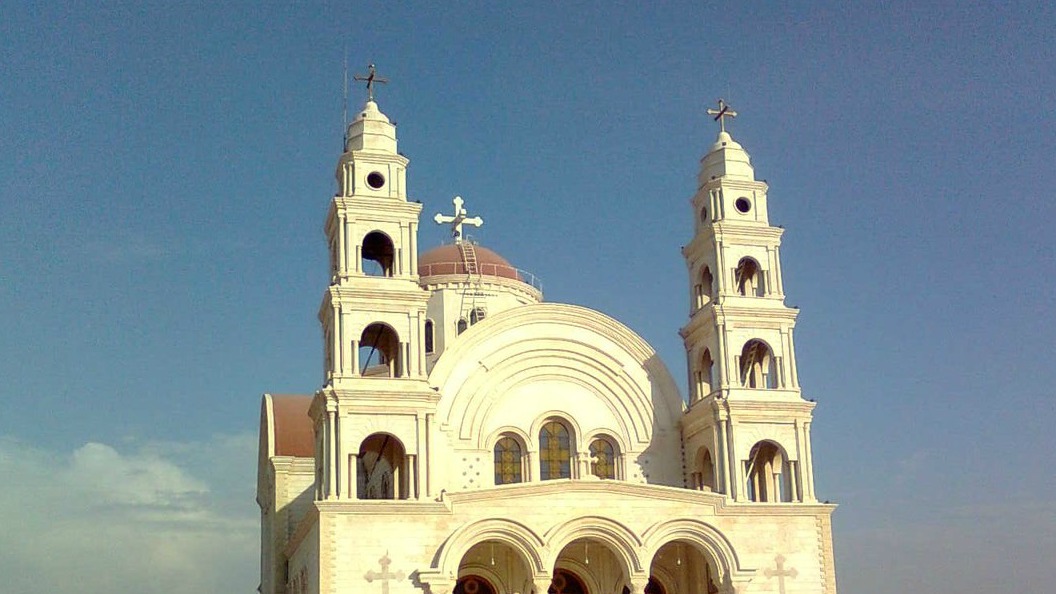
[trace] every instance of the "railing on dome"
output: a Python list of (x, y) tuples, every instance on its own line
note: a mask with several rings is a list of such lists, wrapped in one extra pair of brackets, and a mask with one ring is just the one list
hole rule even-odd
[[(494, 276), (518, 280), (525, 283), (542, 292), (542, 282), (537, 276), (530, 272), (515, 267), (490, 263), (483, 263), (478, 261), (476, 265), (478, 274), (485, 276)], [(431, 264), (419, 264), (419, 275), (423, 277), (443, 275), (463, 275), (467, 274), (464, 263), (460, 261), (453, 260), (449, 262), (439, 262)]]

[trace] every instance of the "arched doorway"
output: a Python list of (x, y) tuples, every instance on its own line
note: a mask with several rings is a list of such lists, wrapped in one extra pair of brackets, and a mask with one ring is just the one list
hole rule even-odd
[(485, 540), (475, 544), (466, 551), (459, 563), (458, 580), (452, 594), (511, 594), (515, 592), (526, 594), (530, 593), (533, 583), (533, 573), (531, 564), (521, 551), (500, 540)]
[(610, 543), (595, 537), (582, 537), (571, 541), (563, 547), (556, 561), (552, 575), (552, 582), (547, 594), (608, 594), (620, 591), (629, 581), (629, 569), (624, 557), (616, 552)]
[(693, 543), (675, 540), (663, 545), (654, 556), (650, 565), (650, 584), (654, 589), (646, 588), (646, 594), (716, 594), (718, 590), (717, 567), (713, 561)]

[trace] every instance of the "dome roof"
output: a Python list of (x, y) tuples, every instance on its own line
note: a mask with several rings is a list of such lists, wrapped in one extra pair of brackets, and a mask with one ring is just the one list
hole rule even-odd
[(462, 245), (470, 244), (449, 244), (440, 246), (420, 255), (418, 266), (418, 273), (423, 278), (442, 275), (464, 275), (468, 273), (499, 277), (523, 281), (519, 271), (504, 258), (490, 249), (477, 245), (472, 245), (471, 249), (475, 252), (476, 270), (467, 271)]
[(308, 413), (313, 397), (309, 395), (270, 395), (265, 397), (270, 401), (274, 435), (274, 456), (313, 457), (315, 444), (313, 423)]

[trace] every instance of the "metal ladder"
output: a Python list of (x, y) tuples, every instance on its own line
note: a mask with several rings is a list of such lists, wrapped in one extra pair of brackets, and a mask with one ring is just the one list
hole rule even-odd
[[(482, 289), (482, 275), (479, 268), (477, 256), (474, 245), (468, 241), (463, 241), (456, 244), (461, 254), (464, 267), (467, 277), (467, 287), (463, 290), (461, 310), (466, 316), (466, 320), (472, 324), (474, 310), (477, 296)], [(469, 307), (466, 309), (466, 294), (467, 290), (471, 292)]]
[(465, 270), (468, 276), (477, 275), (479, 279), (480, 273), (478, 268), (476, 252), (473, 244), (466, 241), (464, 241), (457, 244), (462, 257)]

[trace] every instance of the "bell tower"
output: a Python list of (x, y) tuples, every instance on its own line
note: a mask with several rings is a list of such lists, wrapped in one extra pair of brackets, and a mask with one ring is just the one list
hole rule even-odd
[(368, 100), (347, 126), (343, 151), (336, 168), (337, 191), (331, 202), (324, 228), (329, 248), (329, 282), (318, 313), (324, 340), (323, 381), (309, 412), (315, 423), (317, 500), (416, 499), (430, 492), (424, 458), (427, 427), (439, 396), (427, 385), (423, 338), (428, 293), (420, 287), (417, 266), (417, 237), (421, 203), (408, 202), (406, 187), (407, 158), (398, 153), (395, 126), (374, 101), (374, 84), (385, 82), (371, 64), (368, 75), (355, 77), (367, 83)]
[(748, 154), (725, 129), (725, 121), (738, 115), (720, 99), (718, 108), (707, 110), (720, 124), (720, 132), (702, 160), (696, 193), (691, 200), (694, 214), (694, 238), (682, 249), (690, 279), (689, 320), (680, 332), (686, 348), (689, 376), (689, 406), (682, 423), (687, 486), (722, 493), (738, 502), (815, 502), (810, 443), (810, 427), (814, 403), (802, 399), (797, 375), (793, 335), (798, 310), (785, 306), (780, 261), (780, 246), (783, 229), (771, 225), (767, 216), (767, 182), (757, 180)]

